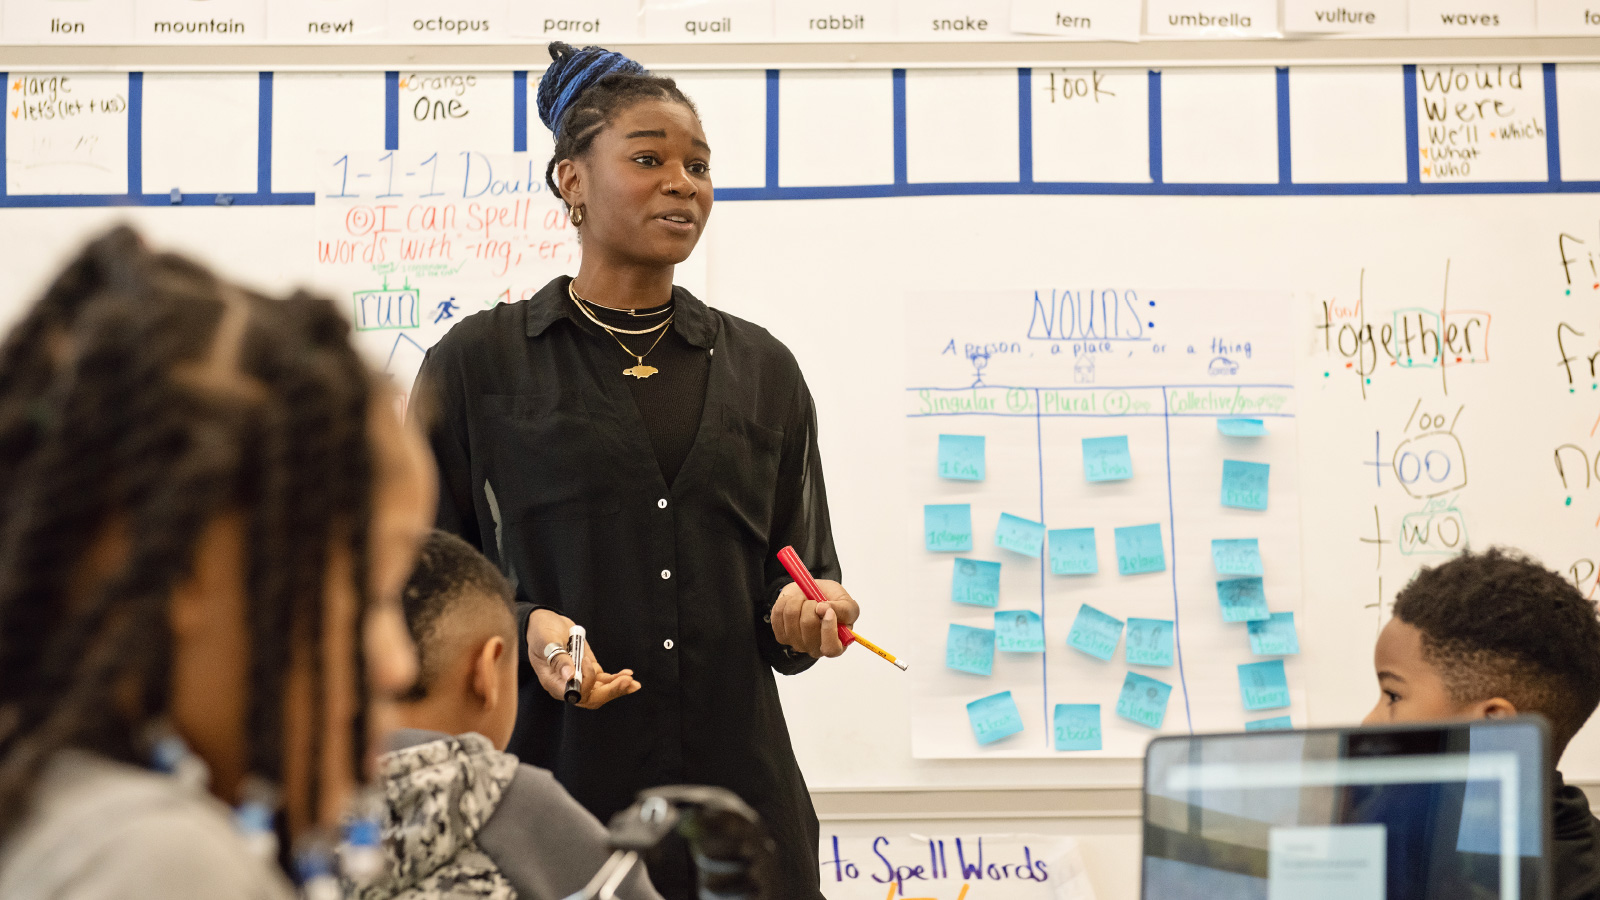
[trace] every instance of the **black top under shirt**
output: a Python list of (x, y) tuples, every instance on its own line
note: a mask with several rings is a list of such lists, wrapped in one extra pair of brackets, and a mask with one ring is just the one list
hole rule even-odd
[(1552, 845), (1550, 855), (1554, 888), (1551, 895), (1557, 900), (1600, 900), (1600, 822), (1590, 810), (1587, 798), (1580, 788), (1565, 783), (1558, 771), (1554, 777)]
[[(695, 440), (703, 410), (711, 357), (710, 350), (696, 347), (669, 325), (662, 331), (645, 334), (616, 334), (614, 339), (581, 314), (573, 318), (579, 327), (613, 349), (619, 371), (636, 366), (636, 355), (644, 355), (644, 363), (660, 370), (646, 378), (623, 376), (637, 406), (666, 484), (673, 484)], [(605, 325), (634, 332), (661, 323), (672, 303), (639, 311), (631, 316), (626, 310), (612, 309), (590, 302), (586, 307)], [(618, 345), (619, 341), (633, 353), (632, 357)]]
[[(796, 674), (815, 662), (778, 644), (768, 619), (777, 594), (790, 580), (774, 554), (790, 544), (817, 578), (839, 580), (811, 396), (793, 355), (765, 329), (706, 306), (687, 291), (674, 287), (672, 331), (645, 360), (661, 372), (643, 381), (621, 374), (636, 362), (577, 311), (561, 276), (527, 301), (496, 306), (463, 319), (427, 353), (409, 409), (425, 428), (441, 474), (438, 524), (483, 550), (515, 585), (521, 631), (518, 718), (508, 749), (530, 764), (550, 769), (574, 797), (602, 821), (630, 805), (641, 788), (682, 782), (721, 786), (736, 792), (761, 815), (777, 845), (775, 900), (819, 900), (818, 822), (791, 747), (774, 673)], [(608, 671), (632, 668), (643, 689), (594, 711), (569, 707), (546, 694), (527, 663), (526, 620), (534, 607), (552, 608), (586, 627), (594, 653)], [(666, 897), (691, 897), (686, 857), (650, 871)], [(622, 338), (642, 349), (642, 335)]]

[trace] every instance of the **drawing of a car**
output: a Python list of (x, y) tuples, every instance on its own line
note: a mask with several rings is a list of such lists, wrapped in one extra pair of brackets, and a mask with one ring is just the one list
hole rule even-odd
[(1209, 365), (1208, 372), (1213, 377), (1237, 375), (1238, 371), (1238, 364), (1226, 357), (1219, 356), (1213, 359)]

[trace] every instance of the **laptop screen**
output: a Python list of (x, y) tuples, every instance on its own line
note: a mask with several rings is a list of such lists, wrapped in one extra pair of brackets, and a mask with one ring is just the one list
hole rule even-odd
[(1475, 900), (1548, 900), (1548, 866), (1543, 856), (1549, 829), (1548, 740), (1542, 721), (1525, 718), (1460, 724), (1270, 732), (1158, 738), (1149, 745), (1145, 767), (1142, 896), (1147, 900)]

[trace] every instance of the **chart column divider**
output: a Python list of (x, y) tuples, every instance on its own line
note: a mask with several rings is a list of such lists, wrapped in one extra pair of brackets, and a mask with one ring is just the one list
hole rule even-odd
[(1163, 418), (1169, 510), (1169, 526), (1168, 537), (1171, 561), (1169, 568), (1173, 598), (1173, 625), (1174, 645), (1180, 677), (1180, 685), (1183, 691), (1187, 726), (1190, 733), (1194, 733), (1192, 713), (1186, 679), (1181, 641), (1181, 618), (1176, 576), (1177, 572), (1177, 548), (1172, 473), (1170, 424), (1171, 416), (1167, 385), (1160, 388), (1163, 396)]
[[(1040, 389), (1034, 388), (1036, 431), (1036, 443), (1038, 463), (1039, 505), (1039, 522), (1046, 525), (1042, 442), (1042, 401)], [(1047, 748), (1051, 745), (1051, 725), (1048, 689), (1048, 645), (1041, 655), (1041, 670), (1045, 741)], [(1048, 642), (1045, 618), (1046, 569), (1048, 558), (1048, 543), (1040, 558), (1040, 604), (1039, 608), (1041, 631), (1045, 633)]]

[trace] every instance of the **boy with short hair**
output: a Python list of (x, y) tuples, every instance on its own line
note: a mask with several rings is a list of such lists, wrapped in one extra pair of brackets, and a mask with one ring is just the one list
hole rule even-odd
[[(1600, 623), (1594, 603), (1584, 598), (1569, 581), (1516, 552), (1493, 548), (1483, 553), (1468, 552), (1436, 567), (1422, 569), (1397, 596), (1392, 618), (1381, 631), (1374, 655), (1381, 698), (1362, 724), (1452, 719), (1493, 718), (1536, 712), (1549, 720), (1555, 762), (1600, 703)], [(1554, 776), (1552, 866), (1555, 900), (1600, 900), (1600, 826), (1580, 788), (1565, 785), (1558, 770)]]
[[(436, 529), (426, 542), (403, 596), (407, 623), (419, 653), (419, 678), (399, 709), (403, 729), (390, 739), (390, 751), (380, 758), (379, 776), (387, 807), (383, 830), (385, 873), (354, 892), (358, 900), (464, 898), (559, 900), (583, 888), (609, 857), (606, 830), (562, 788), (548, 771), (522, 764), (503, 750), (510, 738), (516, 715), (518, 638), (511, 587), (494, 565), (463, 540)], [(634, 900), (661, 900), (639, 869), (622, 884), (617, 896)]]

